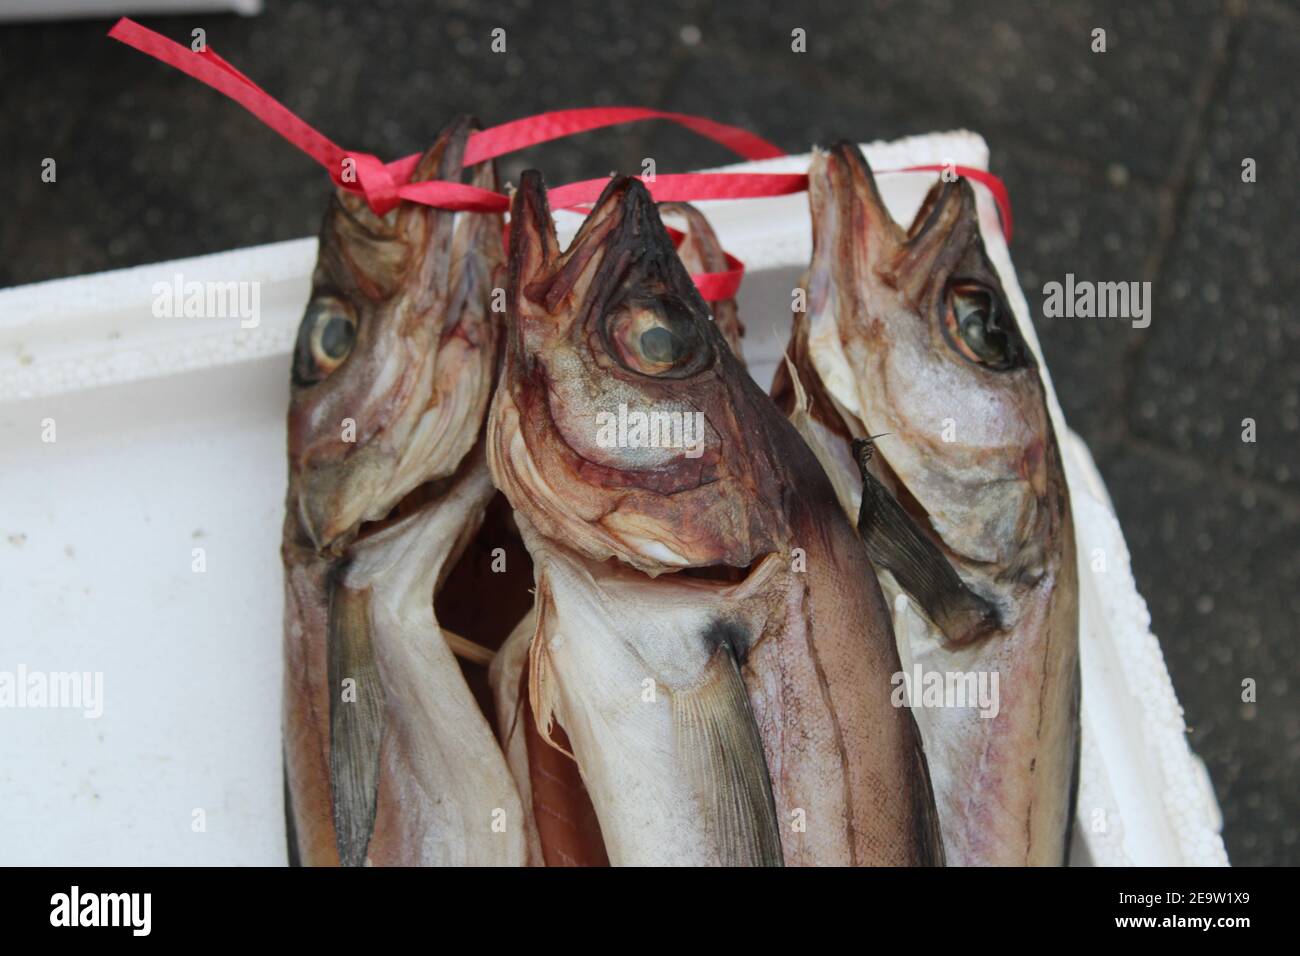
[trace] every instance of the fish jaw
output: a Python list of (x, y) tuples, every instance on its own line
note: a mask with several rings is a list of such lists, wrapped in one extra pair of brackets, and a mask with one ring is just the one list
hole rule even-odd
[[(516, 509), (526, 512), (548, 538), (567, 541), (591, 560), (615, 557), (651, 575), (690, 566), (722, 565), (745, 567), (770, 550), (781, 531), (780, 485), (745, 457), (721, 455), (733, 441), (764, 441), (757, 403), (767, 403), (727, 347), (683, 267), (644, 187), (636, 180), (613, 180), (566, 252), (560, 253), (540, 177), (526, 173), (514, 198), (508, 317), (510, 325), (502, 378), (489, 419), (489, 459), (498, 484)], [(677, 364), (649, 369), (625, 339), (643, 327), (668, 336), (681, 353)], [(631, 438), (619, 423), (634, 413), (667, 423), (659, 441)], [(694, 445), (674, 441), (679, 424), (682, 437), (690, 427)]]
[[(298, 332), (288, 426), (291, 494), (305, 537), (319, 550), (341, 551), (363, 522), (383, 519), (404, 495), (426, 481), (451, 475), (473, 444), (487, 406), (497, 355), (497, 331), (488, 306), (494, 275), (501, 262), (502, 217), (492, 214), (461, 214), (405, 203), (380, 218), (359, 198), (341, 190), (332, 198), (322, 229), (312, 296)], [(472, 122), (463, 118), (450, 125), (418, 164), (412, 179), (462, 180), (461, 159)], [(477, 166), (470, 177), (476, 185), (494, 189), (495, 169), (488, 163)], [(340, 341), (332, 329), (352, 330)]]

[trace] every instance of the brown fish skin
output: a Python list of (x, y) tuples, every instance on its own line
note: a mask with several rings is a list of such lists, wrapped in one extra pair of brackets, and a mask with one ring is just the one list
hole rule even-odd
[[(690, 274), (721, 273), (730, 268), (726, 255), (709, 222), (702, 212), (688, 203), (660, 203), (659, 210), (661, 217), (684, 220), (686, 226), (684, 238), (676, 250), (682, 262)], [(740, 320), (738, 306), (734, 297), (709, 303), (714, 321), (734, 355), (743, 362), (742, 339), (746, 331)]]
[[(842, 494), (855, 478), (850, 440), (880, 435), (870, 473), (891, 489), (973, 594), (996, 609), (996, 628), (968, 602), (972, 614), (948, 616), (931, 596), (912, 594), (924, 613), (896, 621), (904, 663), (918, 662), (926, 671), (998, 674), (1001, 700), (998, 716), (984, 720), (972, 707), (918, 709), (950, 865), (1059, 865), (1064, 862), (1072, 813), (1078, 734), (1077, 586), (1075, 544), (1063, 467), (1033, 355), (1025, 344), (981, 240), (973, 191), (966, 179), (936, 184), (907, 232), (891, 220), (858, 147), (844, 143), (815, 155), (810, 175), (815, 254), (804, 281), (809, 313), (795, 316), (795, 331), (775, 393), (829, 466), (850, 469), (851, 476), (837, 482), (846, 512), (856, 513), (857, 503)], [(898, 580), (882, 567), (882, 583), (891, 599), (900, 591)], [(951, 419), (956, 440), (944, 441), (944, 419)]]
[[(512, 821), (522, 817), (514, 787), (487, 725), (442, 638), (431, 604), (445, 571), (480, 520), (491, 490), (482, 456), (469, 455), (482, 426), (497, 362), (497, 326), (488, 308), (493, 273), (501, 265), (501, 216), (452, 213), (406, 203), (380, 218), (355, 196), (339, 191), (325, 215), (312, 293), (295, 348), (288, 431), (289, 477), (282, 553), (286, 579), (284, 710), (285, 771), (290, 823), (301, 863), (312, 865), (425, 862), (523, 858), (523, 838), (458, 834), (455, 813), (486, 827), (491, 807), (505, 807)], [(495, 170), (487, 163), (467, 174), (460, 161), (473, 122), (466, 117), (451, 123), (417, 165), (413, 179), (450, 179), (495, 188)], [(422, 718), (439, 709), (458, 737), (446, 751), (440, 780), (428, 760), (446, 727), (428, 727)], [(481, 764), (485, 809), (469, 805), (457, 768)], [(395, 574), (374, 572), (407, 548), (419, 552)], [(357, 681), (357, 703), (340, 703), (336, 681), (345, 677)], [(441, 536), (430, 548), (430, 528)]]
[[(564, 592), (549, 579), (581, 582), (583, 574), (622, 603), (609, 632), (621, 637), (630, 614), (653, 620), (662, 600), (653, 577), (685, 568), (730, 568), (732, 581), (665, 581), (671, 592), (688, 584), (699, 596), (673, 608), (715, 606), (738, 627), (727, 643), (739, 664), (769, 776), (786, 864), (909, 864), (941, 862), (923, 759), (911, 715), (889, 704), (891, 678), (900, 668), (887, 612), (861, 542), (841, 511), (826, 476), (797, 433), (747, 375), (708, 316), (641, 183), (614, 178), (566, 252), (560, 253), (539, 175), (526, 172), (513, 202), (506, 359), (489, 421), (488, 457), (496, 482), (539, 541), (530, 547), (538, 568), (539, 596)], [(620, 406), (702, 413), (706, 423), (699, 457), (688, 457), (681, 448), (604, 447), (596, 438), (597, 416)], [(562, 720), (580, 758), (599, 760), (602, 747), (585, 736), (603, 718), (580, 708), (592, 699), (579, 682), (561, 689)], [(532, 649), (538, 687), (567, 679), (546, 629), (540, 627)], [(607, 839), (619, 831), (598, 767), (581, 764)], [(686, 637), (701, 654), (713, 618), (704, 617)], [(534, 695), (539, 727), (548, 725), (551, 704)], [(611, 846), (610, 859), (628, 861), (621, 846)]]

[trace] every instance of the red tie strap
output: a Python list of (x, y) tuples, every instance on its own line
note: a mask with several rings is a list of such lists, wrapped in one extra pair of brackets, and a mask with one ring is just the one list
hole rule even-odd
[[(109, 31), (109, 36), (159, 60), (213, 88), (238, 103), (282, 137), (323, 166), (338, 187), (363, 196), (377, 215), (385, 214), (404, 200), (450, 210), (497, 212), (509, 209), (505, 195), (465, 184), (438, 180), (409, 182), (420, 153), (387, 163), (370, 154), (345, 150), (321, 134), (208, 47), (198, 54), (124, 17)], [(606, 107), (553, 111), (513, 121), (470, 134), (463, 162), (472, 165), (544, 142), (622, 123), (654, 119), (669, 120), (708, 138), (751, 160), (785, 156), (778, 147), (743, 129), (691, 115), (634, 107)], [(657, 202), (747, 198), (786, 195), (806, 190), (808, 181), (805, 174), (763, 173), (664, 174), (643, 181)], [(711, 301), (735, 296), (744, 266), (728, 254), (729, 271), (692, 276), (705, 299)], [(608, 181), (603, 178), (566, 184), (548, 192), (552, 208), (559, 210), (594, 202)], [(952, 170), (988, 187), (997, 203), (1008, 243), (1012, 234), (1009, 196), (1002, 181), (986, 171), (957, 165)], [(925, 165), (882, 171), (878, 174), (945, 170), (943, 165)]]

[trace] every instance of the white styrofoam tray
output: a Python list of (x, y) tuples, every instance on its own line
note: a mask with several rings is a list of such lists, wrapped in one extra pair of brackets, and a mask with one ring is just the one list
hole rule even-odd
[[(0, 708), (0, 864), (279, 864), (284, 862), (279, 715), (282, 590), (278, 551), (285, 483), (284, 430), (290, 349), (309, 289), (316, 240), (306, 239), (0, 291), (0, 604), (0, 672), (102, 672), (102, 716), (92, 719), (73, 709)], [(1208, 866), (1226, 863), (1219, 812), (1203, 766), (1186, 743), (1182, 713), (1130, 570), (1127, 548), (1103, 484), (1084, 443), (1066, 427), (1049, 380), (1049, 400), (1070, 483), (1079, 548), (1084, 742), (1074, 863)], [(702, 203), (725, 246), (748, 264), (740, 301), (747, 360), (759, 384), (769, 384), (788, 335), (790, 297), (812, 246), (805, 195), (760, 200)], [(261, 323), (250, 330), (231, 319), (155, 318), (154, 284), (185, 280), (259, 282)], [(987, 169), (988, 150), (980, 136), (960, 131), (865, 147), (875, 168), (948, 161)], [(979, 188), (985, 242), (1029, 341), (1039, 347), (989, 196)], [(897, 219), (909, 222), (934, 176), (907, 174), (881, 177), (882, 194)], [(807, 155), (732, 166), (730, 170), (804, 171)], [(560, 217), (562, 235), (576, 227), (577, 216)], [(194, 572), (195, 549), (202, 549), (206, 571)], [(1099, 548), (1105, 572), (1092, 571)]]
[(73, 18), (96, 18), (113, 16), (174, 15), (189, 13), (231, 12), (246, 16), (258, 15), (262, 10), (262, 0), (0, 0), (0, 20), (28, 21)]

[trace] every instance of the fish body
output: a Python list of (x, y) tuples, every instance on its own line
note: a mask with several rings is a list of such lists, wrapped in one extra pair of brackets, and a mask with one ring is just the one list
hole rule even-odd
[[(501, 217), (447, 212), (406, 203), (381, 218), (356, 197), (340, 190), (332, 200), (324, 221), (312, 292), (295, 347), (289, 419), (289, 481), (282, 552), (286, 578), (284, 739), (289, 823), (299, 862), (311, 865), (410, 865), (523, 862), (527, 846), (523, 811), (512, 777), (433, 612), (434, 596), (480, 522), (493, 491), (478, 441), (497, 364), (497, 331), (489, 306), (493, 274), (500, 262)], [(468, 173), (460, 162), (472, 121), (451, 123), (417, 166), (413, 179), (466, 180), (493, 189), (496, 174), (488, 163)]]
[(895, 616), (904, 669), (998, 687), (997, 706), (925, 706), (916, 687), (912, 696), (929, 760), (949, 864), (1058, 865), (1064, 862), (1072, 813), (1078, 745), (1078, 608), (1075, 546), (1066, 481), (1038, 370), (982, 244), (972, 189), (966, 179), (936, 184), (907, 232), (891, 220), (858, 147), (845, 143), (815, 155), (810, 175), (815, 251), (803, 284), (809, 309), (795, 315), (794, 333), (773, 393), (829, 471), (845, 513), (856, 516)]
[[(840, 510), (826, 477), (804, 443), (745, 372), (695, 291), (644, 187), (633, 179), (613, 179), (568, 249), (561, 254), (539, 175), (526, 172), (513, 201), (506, 357), (489, 420), (488, 453), (494, 481), (511, 502), (534, 561), (538, 596), (529, 656), (528, 701), (542, 735), (564, 728), (595, 808), (611, 862), (719, 864), (914, 864), (940, 861), (925, 763), (911, 715), (889, 703), (891, 677), (900, 667), (886, 609), (863, 545)], [(609, 425), (618, 409), (668, 416), (660, 424), (691, 425), (699, 442), (613, 440)]]

